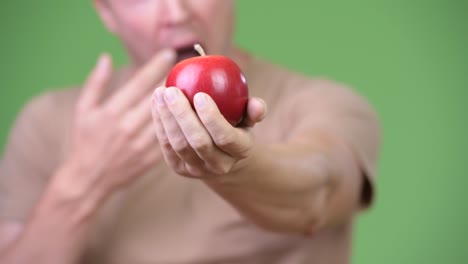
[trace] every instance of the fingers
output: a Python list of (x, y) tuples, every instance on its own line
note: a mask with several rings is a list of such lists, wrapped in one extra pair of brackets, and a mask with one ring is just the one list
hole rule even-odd
[(252, 127), (257, 123), (261, 122), (266, 117), (267, 113), (267, 105), (264, 100), (259, 98), (254, 97), (249, 99), (248, 103), (247, 108), (246, 118), (244, 120), (241, 125), (243, 127)]
[(164, 90), (164, 97), (167, 107), (172, 115), (169, 118), (168, 122), (175, 122), (182, 132), (184, 137), (188, 143), (188, 148), (193, 149), (198, 157), (204, 161), (207, 169), (217, 174), (224, 174), (230, 167), (233, 162), (231, 157), (222, 151), (214, 144), (210, 135), (193, 110), (188, 100), (180, 90), (174, 87), (170, 87)]
[(162, 156), (161, 150), (158, 147), (156, 134), (155, 136), (154, 131), (153, 125), (150, 121), (146, 126), (141, 129), (131, 145), (132, 149), (129, 151), (133, 153), (132, 155), (135, 159), (133, 164), (140, 164), (139, 168), (140, 167), (144, 170), (148, 169), (155, 165), (161, 160)]
[(150, 122), (146, 124), (146, 126), (141, 129), (140, 132), (135, 139), (136, 140), (132, 143), (136, 153), (143, 154), (154, 151), (159, 152), (161, 152), (157, 150), (157, 144), (158, 142), (157, 137), (154, 132), (154, 128), (152, 123)]
[(195, 95), (194, 100), (194, 104), (199, 117), (201, 121), (211, 136), (214, 142), (220, 149), (234, 157), (245, 157), (250, 149), (253, 141), (252, 137), (245, 129), (235, 128), (221, 115), (218, 108), (212, 98), (206, 94), (200, 92)]
[(102, 98), (104, 94), (106, 88), (111, 78), (112, 72), (112, 63), (111, 58), (108, 54), (104, 54), (100, 56), (95, 67), (91, 73), (88, 77), (83, 87), (82, 94), (77, 105), (78, 109), (88, 109), (92, 107), (97, 105)]
[[(195, 98), (196, 114), (185, 96), (179, 89), (172, 87), (160, 87), (154, 91), (152, 111), (157, 135), (166, 161), (178, 174), (196, 177), (207, 177), (225, 174), (229, 172), (239, 159), (247, 157), (248, 153), (252, 147), (253, 141), (250, 133), (244, 129), (234, 127), (222, 116), (217, 107), (210, 97), (202, 93), (197, 94)], [(263, 104), (259, 101), (261, 111), (257, 111), (258, 105), (253, 104), (255, 120), (260, 120), (264, 117)]]
[[(203, 162), (195, 152), (188, 142), (177, 121), (173, 116), (166, 104), (166, 100), (171, 102), (171, 93), (165, 90), (165, 88), (161, 87), (156, 89), (155, 93), (157, 110), (160, 119), (166, 135), (170, 144), (172, 148), (177, 154), (180, 158), (189, 164), (195, 166), (202, 166)], [(187, 114), (186, 108), (181, 114), (183, 115)]]
[(176, 168), (181, 168), (182, 161), (172, 148), (172, 147), (168, 138), (165, 131), (158, 112), (156, 102), (156, 98), (154, 97), (152, 108), (152, 112), (154, 128), (165, 160), (167, 164), (171, 167)]
[[(135, 134), (139, 132), (143, 127), (151, 123), (151, 112), (148, 108), (148, 101), (145, 97), (145, 99), (139, 102), (134, 108), (129, 110), (123, 117), (121, 123), (122, 128), (126, 131), (131, 131), (130, 134)], [(153, 135), (154, 137), (154, 132)]]
[(143, 98), (151, 96), (152, 89), (156, 86), (156, 83), (162, 80), (166, 75), (175, 62), (176, 55), (173, 50), (163, 50), (155, 55), (126, 85), (107, 102), (107, 106), (112, 108), (117, 113), (121, 113), (126, 111), (130, 107)]

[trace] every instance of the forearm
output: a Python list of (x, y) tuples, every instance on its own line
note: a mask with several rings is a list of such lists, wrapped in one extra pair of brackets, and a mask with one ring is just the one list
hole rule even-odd
[(275, 231), (311, 234), (322, 228), (342, 223), (354, 213), (359, 200), (360, 174), (352, 154), (346, 146), (334, 140), (322, 138), (313, 143), (295, 143), (257, 146), (250, 157), (239, 171), (208, 182), (209, 185), (242, 213), (262, 227)]
[(83, 252), (88, 231), (92, 224), (95, 213), (99, 205), (105, 197), (103, 193), (96, 188), (91, 190), (88, 183), (77, 181), (80, 177), (80, 172), (71, 166), (66, 166), (58, 170), (54, 176), (39, 203), (36, 207), (25, 225), (23, 230), (19, 236), (10, 246), (5, 249), (0, 257), (0, 262), (8, 264), (27, 263), (68, 264), (77, 263)]

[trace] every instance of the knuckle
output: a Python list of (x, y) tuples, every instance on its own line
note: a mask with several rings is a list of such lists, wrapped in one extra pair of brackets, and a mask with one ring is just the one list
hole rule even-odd
[(167, 155), (165, 153), (164, 155), (164, 159), (167, 165), (175, 171), (176, 171), (176, 168), (178, 168), (178, 161), (174, 159), (173, 159)]
[(192, 146), (197, 152), (202, 153), (206, 153), (211, 146), (211, 141), (204, 137), (197, 137), (199, 138), (195, 138), (192, 143)]
[(181, 137), (176, 137), (178, 138), (175, 138), (172, 144), (172, 147), (177, 153), (186, 151), (189, 147), (189, 145), (185, 138)]
[(243, 145), (242, 143), (239, 147), (238, 155), (237, 155), (239, 159), (243, 159), (247, 158), (251, 155), (253, 148), (254, 142), (254, 138), (252, 134), (250, 134), (246, 139)]
[(162, 149), (165, 150), (172, 150), (172, 146), (169, 141), (166, 137), (164, 137), (159, 139), (159, 143)]
[(230, 164), (222, 163), (215, 163), (217, 164), (213, 164), (208, 167), (209, 170), (212, 175), (221, 176), (226, 174), (230, 172), (231, 166), (228, 165)]
[(182, 165), (184, 164), (178, 164), (178, 166), (176, 166), (173, 168), (176, 173), (183, 176), (189, 175), (185, 168), (186, 167)]
[(223, 164), (219, 166), (218, 169), (218, 174), (220, 175), (224, 175), (230, 172), (231, 168), (232, 167), (227, 164)]
[(237, 155), (239, 159), (245, 159), (249, 157), (250, 155), (250, 149), (245, 149), (240, 151), (239, 151), (238, 155)]
[(225, 164), (225, 165), (221, 167), (221, 171), (223, 175), (224, 175), (230, 172), (232, 168), (232, 165), (229, 164)]
[(189, 165), (188, 164), (186, 170), (190, 176), (200, 178), (204, 176), (206, 174), (204, 173), (203, 172), (203, 171), (196, 167)]
[(184, 120), (188, 116), (189, 112), (188, 108), (182, 107), (174, 107), (172, 112), (174, 116), (177, 120)]
[(216, 145), (222, 148), (228, 148), (234, 145), (235, 143), (234, 136), (231, 134), (222, 134), (215, 139)]
[(216, 113), (212, 107), (207, 107), (204, 109), (199, 114), (202, 119), (204, 124), (208, 126), (210, 126), (214, 125), (217, 121), (217, 120), (215, 117), (217, 116)]
[(212, 170), (212, 174), (216, 175), (217, 176), (221, 176), (226, 174), (223, 168), (221, 167), (217, 167)]

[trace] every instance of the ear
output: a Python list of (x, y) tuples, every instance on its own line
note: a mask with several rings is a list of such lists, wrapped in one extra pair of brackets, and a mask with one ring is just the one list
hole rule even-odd
[(117, 25), (114, 14), (113, 13), (110, 6), (108, 5), (110, 4), (105, 1), (107, 0), (93, 0), (93, 3), (96, 9), (99, 16), (109, 32), (116, 34), (117, 29)]

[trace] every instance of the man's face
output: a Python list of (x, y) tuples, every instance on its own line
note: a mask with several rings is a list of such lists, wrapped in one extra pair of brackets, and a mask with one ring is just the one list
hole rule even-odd
[(179, 60), (194, 56), (193, 49), (193, 43), (201, 43), (207, 52), (211, 54), (225, 54), (230, 51), (234, 24), (234, 0), (94, 0), (98, 11), (107, 28), (119, 37), (127, 49), (131, 58), (136, 65), (144, 63), (158, 50), (169, 47), (178, 50)]

